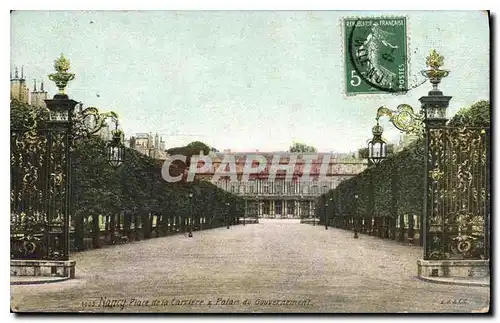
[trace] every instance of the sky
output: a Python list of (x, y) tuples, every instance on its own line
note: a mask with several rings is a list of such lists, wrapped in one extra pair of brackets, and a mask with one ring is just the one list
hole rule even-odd
[[(419, 99), (432, 88), (428, 82), (404, 95), (383, 94), (347, 97), (344, 92), (344, 52), (341, 19), (345, 17), (388, 16), (407, 16), (408, 32), (410, 83), (419, 83), (424, 79), (420, 72), (425, 67), (425, 58), (433, 47), (445, 57), (444, 67), (452, 72), (438, 87), (447, 95), (453, 96), (447, 116), (452, 116), (461, 108), (483, 99), (489, 99), (489, 27), (487, 14), (479, 11), (408, 11), (384, 12), (341, 11), (14, 11), (11, 15), (11, 68), (23, 66), (30, 90), (34, 79), (43, 80), (51, 97), (58, 91), (47, 75), (53, 73), (53, 62), (62, 52), (71, 62), (71, 70), (77, 76), (67, 87), (67, 95), (83, 104), (117, 112), (127, 137), (146, 132), (161, 134), (167, 148), (184, 145), (198, 139), (219, 150), (244, 151), (286, 151), (294, 140), (316, 147), (319, 151), (348, 152), (365, 147), (375, 121), (376, 111), (382, 104), (394, 110), (402, 102), (419, 109)], [(385, 138), (392, 142), (400, 139), (400, 133), (386, 120), (382, 120)]]

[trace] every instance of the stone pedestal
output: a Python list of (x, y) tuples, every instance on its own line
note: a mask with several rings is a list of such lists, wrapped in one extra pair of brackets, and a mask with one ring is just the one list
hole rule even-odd
[(10, 265), (10, 276), (33, 276), (56, 277), (64, 277), (70, 279), (75, 277), (75, 268), (76, 262), (73, 260), (63, 261), (41, 260), (11, 260)]
[(418, 277), (422, 278), (435, 277), (445, 277), (468, 278), (482, 278), (490, 276), (490, 267), (489, 260), (429, 260), (417, 259), (418, 273)]

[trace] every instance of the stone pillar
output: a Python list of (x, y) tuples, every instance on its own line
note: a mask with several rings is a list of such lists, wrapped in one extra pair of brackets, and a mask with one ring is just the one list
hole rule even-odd
[[(418, 270), (418, 276), (426, 278), (439, 276), (450, 277), (460, 277), (489, 276), (489, 260), (483, 258), (479, 255), (460, 259), (460, 255), (452, 246), (454, 239), (469, 239), (468, 235), (462, 233), (457, 236), (453, 231), (462, 224), (450, 210), (444, 209), (441, 205), (445, 204), (447, 196), (443, 192), (445, 187), (450, 190), (455, 187), (447, 187), (449, 177), (454, 178), (452, 171), (453, 167), (467, 167), (465, 162), (474, 163), (474, 158), (463, 161), (450, 158), (450, 154), (457, 152), (460, 157), (461, 149), (449, 145), (449, 138), (457, 139), (462, 136), (468, 139), (468, 134), (473, 134), (474, 130), (465, 128), (459, 135), (455, 130), (446, 126), (447, 119), (446, 112), (451, 96), (445, 96), (437, 87), (443, 77), (448, 76), (448, 71), (440, 69), (445, 58), (433, 50), (427, 58), (427, 66), (431, 68), (422, 72), (434, 87), (427, 95), (420, 98), (421, 106), (424, 113), (425, 135), (425, 148), (424, 152), (425, 160), (424, 186), (425, 190), (424, 199), (424, 216), (422, 232), (423, 236), (424, 252), (423, 259), (417, 260)], [(462, 200), (469, 198), (457, 192), (458, 205)], [(475, 240), (463, 242), (464, 246), (473, 246)], [(467, 145), (466, 140), (462, 139), (459, 143)], [(474, 187), (466, 187), (463, 189), (472, 191)], [(470, 141), (471, 146), (475, 145)]]

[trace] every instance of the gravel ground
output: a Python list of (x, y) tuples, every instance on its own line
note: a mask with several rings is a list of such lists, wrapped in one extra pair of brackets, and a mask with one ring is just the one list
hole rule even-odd
[(11, 307), (13, 311), (90, 312), (292, 312), (327, 312), (331, 313), (358, 312), (472, 312), (489, 306), (490, 288), (437, 284), (416, 279), (417, 268), (416, 261), (422, 254), (421, 248), (363, 235), (354, 240), (352, 232), (300, 223), (295, 220), (264, 220), (256, 224), (194, 232), (193, 239), (181, 234), (73, 254), (72, 259), (76, 260), (76, 279), (63, 282), (40, 285), (11, 285)]

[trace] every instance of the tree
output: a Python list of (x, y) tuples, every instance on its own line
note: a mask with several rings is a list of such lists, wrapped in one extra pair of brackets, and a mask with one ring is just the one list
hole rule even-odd
[(194, 142), (189, 143), (186, 147), (190, 149), (195, 153), (192, 154), (199, 154), (200, 150), (201, 152), (202, 150), (204, 155), (208, 155), (211, 149), (209, 146), (202, 142), (198, 141), (194, 141)]
[(300, 152), (304, 153), (313, 152), (317, 152), (317, 150), (315, 147), (307, 145), (303, 143), (297, 142), (295, 142), (290, 146), (289, 151), (292, 153)]
[(358, 149), (358, 154), (359, 158), (363, 158), (364, 159), (368, 158), (369, 155), (369, 151), (367, 147), (362, 148)]
[(198, 141), (194, 141), (185, 146), (179, 147), (174, 147), (167, 150), (168, 155), (179, 155), (186, 156), (186, 162), (184, 163), (180, 161), (176, 161), (173, 163), (176, 168), (180, 169), (181, 173), (185, 168), (190, 168), (190, 160), (193, 155), (199, 155), (201, 150), (204, 155), (208, 155), (211, 149), (210, 147), (202, 142)]
[(11, 129), (25, 129), (33, 127), (38, 128), (42, 126), (44, 122), (48, 120), (48, 110), (42, 108), (31, 106), (23, 102), (16, 99), (12, 99), (10, 103), (10, 121)]

